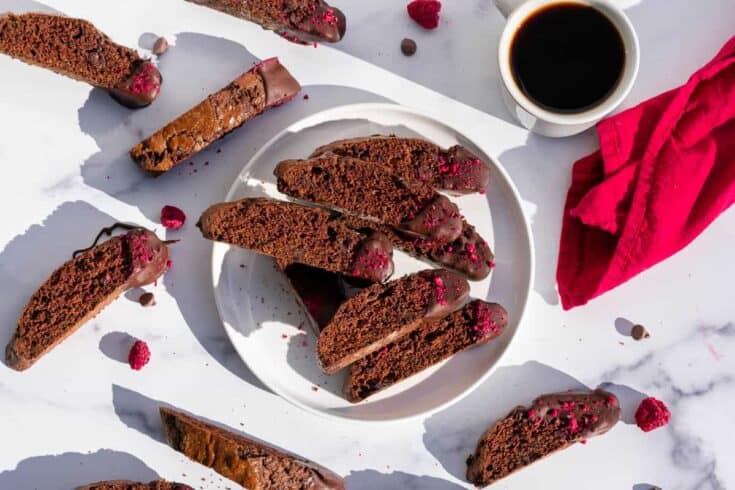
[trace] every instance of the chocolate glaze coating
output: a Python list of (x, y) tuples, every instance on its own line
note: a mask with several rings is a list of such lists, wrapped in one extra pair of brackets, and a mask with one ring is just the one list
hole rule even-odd
[(109, 94), (118, 102), (122, 105), (129, 108), (141, 108), (150, 105), (159, 95), (162, 82), (162, 76), (159, 70), (148, 60), (139, 60), (135, 65), (130, 75), (115, 86), (109, 89)]
[(265, 60), (253, 67), (252, 71), (261, 75), (266, 91), (266, 100), (265, 104), (267, 108), (278, 106), (294, 98), (301, 89), (300, 85), (284, 66), (280, 64), (279, 59), (274, 57)]
[(423, 271), (421, 274), (434, 285), (433, 295), (431, 301), (428, 306), (425, 316), (429, 318), (441, 317), (455, 310), (465, 303), (469, 295), (469, 285), (464, 277), (454, 272), (444, 269)]
[(168, 247), (158, 238), (156, 234), (143, 228), (130, 231), (126, 235), (126, 239), (129, 245), (132, 256), (133, 267), (133, 271), (127, 283), (129, 288), (140, 287), (154, 283), (166, 270), (169, 258)]
[[(447, 162), (442, 166), (440, 166), (441, 184), (441, 188), (446, 190), (454, 194), (464, 194), (472, 192), (484, 192), (488, 185), (490, 180), (490, 171), (487, 165), (474, 154), (464, 147), (457, 145), (444, 152), (440, 152), (440, 158)], [(447, 168), (447, 171), (442, 171), (443, 168)]]
[(389, 239), (382, 233), (377, 232), (365, 239), (357, 250), (354, 257), (352, 267), (352, 272), (355, 276), (376, 282), (384, 282), (394, 273), (394, 264), (392, 259), (393, 247)]
[(434, 240), (442, 243), (451, 242), (458, 238), (462, 231), (462, 217), (457, 206), (446, 197), (447, 196), (439, 195), (411, 219), (402, 223), (402, 229), (421, 236), (427, 236)]
[[(306, 44), (317, 42), (325, 42), (334, 43), (340, 41), (344, 36), (346, 32), (346, 18), (343, 12), (336, 8), (328, 6), (323, 0), (319, 0), (315, 14), (307, 19), (307, 21), (299, 24), (298, 29), (291, 28), (277, 31), (284, 37), (289, 40)], [(328, 23), (320, 21), (330, 10), (337, 20), (332, 23)]]

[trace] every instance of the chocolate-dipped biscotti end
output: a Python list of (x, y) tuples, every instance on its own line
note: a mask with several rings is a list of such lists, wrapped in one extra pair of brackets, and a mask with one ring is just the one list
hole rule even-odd
[[(93, 246), (74, 254), (74, 258), (61, 266), (48, 278), (32, 296), (18, 320), (16, 332), (6, 348), (6, 364), (16, 370), (25, 370), (93, 317), (126, 290), (150, 284), (157, 280), (167, 269), (168, 259), (168, 247), (151, 231), (128, 225), (117, 224), (100, 232)], [(97, 245), (96, 241), (105, 233), (109, 235), (116, 227), (125, 226), (129, 231)]]
[(266, 29), (273, 30), (289, 41), (304, 44), (311, 44), (317, 42), (327, 42), (332, 43), (340, 41), (344, 37), (346, 30), (346, 18), (342, 11), (329, 5), (323, 0), (260, 0), (188, 0), (188, 1), (224, 12), (237, 17), (259, 24)]
[(435, 189), (455, 194), (484, 193), (490, 181), (490, 171), (487, 164), (463, 146), (454, 146), (446, 150), (431, 142), (420, 138), (405, 138), (394, 136), (376, 135), (372, 136), (338, 140), (318, 148), (312, 153), (311, 158), (330, 153), (362, 159), (389, 167), (402, 179), (408, 182), (414, 182), (431, 185)]
[(197, 224), (204, 238), (240, 247), (275, 258), (277, 262), (283, 269), (293, 264), (302, 264), (374, 282), (383, 282), (391, 276), (394, 269), (392, 244), (383, 234), (370, 231), (364, 232), (353, 229), (346, 225), (340, 214), (320, 208), (305, 206), (289, 202), (263, 198), (247, 198), (239, 201), (215, 204), (205, 211)]
[(135, 108), (147, 106), (159, 95), (161, 84), (161, 75), (149, 61), (143, 60), (135, 50), (117, 44), (88, 21), (57, 15), (39, 13), (9, 14), (0, 15), (0, 52), (30, 64), (40, 66), (69, 77), (108, 90), (117, 101), (128, 107)]
[(161, 407), (160, 413), (165, 433), (170, 446), (194, 461), (211, 468), (221, 475), (250, 490), (345, 490), (344, 481), (339, 475), (322, 466), (271, 446), (172, 409)]
[(141, 169), (154, 176), (159, 176), (210, 145), (214, 142), (270, 108), (280, 105), (292, 99), (300, 90), (299, 84), (277, 58), (271, 58), (258, 64), (225, 87), (175, 119), (130, 150), (130, 156)]
[(599, 389), (593, 391), (555, 393), (539, 397), (528, 407), (516, 407), (504, 418), (493, 425), (480, 439), (474, 454), (467, 461), (467, 479), (481, 489), (550, 454), (592, 437), (602, 435), (611, 429), (620, 419), (620, 403), (613, 394)]
[(333, 154), (326, 154), (309, 160), (286, 160), (279, 163), (274, 170), (279, 191), (290, 196), (339, 209), (358, 217), (368, 217), (418, 237), (424, 237), (443, 243), (454, 241), (462, 232), (462, 217), (457, 206), (446, 197), (435, 192), (430, 186), (404, 182), (388, 167), (351, 157), (346, 157)]
[(322, 330), (317, 342), (317, 352), (320, 365), (325, 373), (332, 374), (393, 342), (419, 328), (423, 320), (443, 316), (462, 306), (469, 294), (469, 286), (466, 280), (458, 274), (443, 269), (428, 270), (402, 277), (384, 284), (376, 284), (365, 289), (343, 302), (327, 326)]
[(190, 486), (185, 484), (165, 481), (166, 480), (158, 480), (145, 483), (123, 480), (112, 480), (94, 483), (79, 487), (75, 490), (195, 490)]

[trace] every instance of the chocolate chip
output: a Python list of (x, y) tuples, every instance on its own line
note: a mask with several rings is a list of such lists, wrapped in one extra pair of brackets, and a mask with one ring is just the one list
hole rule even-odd
[(164, 37), (159, 37), (155, 42), (153, 46), (152, 52), (157, 55), (160, 55), (166, 52), (169, 46), (168, 42), (167, 41)]
[(90, 64), (97, 68), (103, 68), (105, 63), (104, 59), (100, 53), (96, 51), (92, 51), (87, 54), (87, 58)]
[(146, 292), (141, 295), (139, 299), (139, 304), (140, 302), (141, 306), (146, 307), (155, 306), (156, 302), (154, 294), (150, 292)]
[(415, 41), (408, 38), (404, 38), (401, 43), (401, 50), (405, 56), (412, 56), (416, 53), (417, 49), (417, 45)]
[(636, 340), (641, 340), (645, 338), (649, 338), (650, 334), (644, 326), (639, 324), (637, 324), (632, 327), (631, 332), (631, 336)]

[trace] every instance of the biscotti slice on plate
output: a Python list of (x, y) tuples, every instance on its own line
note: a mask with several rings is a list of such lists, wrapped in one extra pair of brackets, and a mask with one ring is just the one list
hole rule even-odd
[(264, 28), (275, 31), (288, 40), (298, 43), (329, 42), (336, 42), (342, 39), (346, 30), (346, 20), (344, 14), (339, 10), (330, 6), (322, 0), (187, 0), (193, 3), (200, 4), (258, 24)]
[(328, 154), (313, 159), (305, 160), (288, 160), (280, 162), (274, 171), (279, 191), (296, 198), (336, 208), (363, 217), (368, 217), (417, 236), (424, 236), (439, 242), (452, 242), (462, 233), (462, 218), (456, 205), (446, 197), (433, 191), (430, 186), (405, 183), (387, 167), (355, 158)]
[(247, 198), (240, 201), (216, 204), (204, 212), (197, 224), (206, 239), (226, 243), (274, 257), (281, 268), (298, 263), (378, 282), (386, 281), (393, 271), (392, 245), (384, 235), (375, 232), (361, 233), (347, 226), (339, 215), (322, 208), (310, 207), (283, 201), (261, 198)]
[(143, 483), (124, 480), (115, 480), (111, 481), (105, 481), (94, 483), (77, 488), (77, 490), (194, 490), (193, 487), (181, 483), (177, 483), (160, 480), (152, 481), (148, 483)]
[(613, 394), (599, 390), (584, 392), (567, 392), (545, 395), (538, 398), (528, 407), (519, 406), (515, 408), (504, 418), (493, 425), (480, 439), (474, 454), (468, 459), (467, 479), (478, 487), (485, 487), (534, 462), (550, 454), (592, 437), (604, 434), (616, 424), (620, 417), (620, 404)]
[(462, 219), (461, 224), (461, 233), (454, 241), (446, 243), (424, 237), (419, 237), (408, 234), (389, 226), (370, 220), (354, 216), (344, 215), (345, 219), (351, 227), (361, 230), (369, 230), (382, 233), (391, 241), (394, 247), (398, 248), (419, 259), (425, 259), (463, 274), (472, 280), (481, 280), (487, 277), (495, 265), (494, 260), (494, 255), (489, 245), (479, 234), (474, 227)]
[(458, 145), (445, 150), (435, 144), (421, 138), (402, 138), (394, 136), (375, 135), (375, 136), (339, 140), (316, 149), (310, 158), (314, 158), (330, 152), (381, 164), (390, 168), (404, 181), (426, 183), (436, 189), (458, 194), (477, 193), (484, 193), (490, 180), (490, 173), (488, 165), (467, 149)]
[(126, 290), (155, 282), (167, 270), (168, 256), (167, 246), (153, 232), (137, 227), (117, 224), (100, 232), (95, 243), (105, 233), (109, 235), (115, 228), (123, 226), (129, 230), (126, 234), (117, 236), (83, 251), (57, 269), (32, 296), (18, 321), (16, 331), (6, 348), (6, 362), (9, 367), (18, 370), (25, 370), (93, 317)]
[(348, 284), (346, 279), (339, 274), (301, 264), (292, 264), (282, 270), (293, 290), (298, 301), (303, 307), (312, 321), (316, 332), (320, 331), (331, 321), (341, 304), (350, 297), (352, 291), (356, 292), (360, 286), (366, 287), (370, 284), (362, 284), (355, 286)]
[(212, 469), (221, 475), (241, 485), (249, 490), (344, 490), (344, 481), (340, 476), (319, 465), (249, 438), (241, 434), (230, 431), (169, 408), (161, 408), (160, 412), (163, 425), (169, 444), (175, 449), (191, 459)]
[(107, 90), (119, 102), (128, 107), (135, 108), (147, 106), (159, 95), (161, 84), (161, 74), (150, 61), (143, 60), (136, 51), (115, 43), (88, 21), (63, 16), (38, 13), (12, 14), (0, 14), (0, 52), (30, 64), (36, 65)]
[(344, 384), (344, 393), (351, 402), (358, 402), (390, 386), (414, 375), (456, 354), (474, 346), (487, 343), (501, 334), (507, 325), (507, 312), (501, 305), (480, 300), (474, 300), (460, 309), (444, 317), (424, 321), (423, 325), (407, 335), (352, 364)]
[(461, 306), (469, 296), (469, 285), (462, 276), (445, 269), (423, 271), (397, 279), (385, 284), (375, 284), (361, 291), (341, 305), (329, 324), (322, 330), (317, 342), (318, 358), (324, 373), (331, 374), (403, 337), (417, 328), (428, 318), (441, 317)]
[(203, 101), (175, 119), (130, 150), (131, 157), (143, 170), (155, 176), (165, 173), (196, 153), (204, 149), (217, 140), (268, 109), (282, 104), (292, 99), (300, 90), (300, 85), (280, 63), (276, 57), (262, 62), (237, 78), (226, 87), (215, 93), (210, 95)]

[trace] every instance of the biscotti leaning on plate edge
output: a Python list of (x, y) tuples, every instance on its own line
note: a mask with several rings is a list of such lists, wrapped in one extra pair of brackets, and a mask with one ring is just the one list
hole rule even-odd
[(190, 486), (185, 484), (165, 481), (166, 480), (158, 480), (145, 483), (122, 480), (112, 480), (110, 481), (103, 481), (94, 483), (79, 487), (75, 490), (195, 490)]
[(187, 0), (193, 3), (205, 6), (259, 24), (265, 29), (272, 30), (288, 40), (296, 43), (307, 44), (319, 42), (336, 42), (341, 40), (346, 30), (346, 20), (344, 15), (340, 10), (330, 6), (323, 0), (290, 0), (286, 2), (279, 0)]
[(404, 181), (425, 183), (437, 190), (455, 194), (484, 193), (490, 181), (490, 171), (487, 164), (465, 147), (457, 145), (444, 149), (429, 141), (419, 138), (406, 138), (394, 136), (373, 135), (373, 136), (339, 140), (317, 148), (309, 158), (315, 158), (329, 153), (356, 158), (388, 167)]
[(518, 406), (505, 417), (497, 422), (480, 437), (474, 453), (467, 461), (467, 479), (479, 488), (490, 485), (548, 455), (607, 432), (619, 421), (621, 412), (619, 400), (611, 393), (599, 389), (592, 391), (573, 391), (550, 394), (539, 397), (528, 407)]
[(38, 13), (13, 14), (8, 13), (0, 15), (0, 52), (30, 64), (39, 66), (80, 81), (105, 89), (121, 104), (131, 108), (148, 106), (159, 94), (162, 80), (160, 72), (149, 60), (142, 59), (136, 51), (115, 43), (88, 21), (63, 16)]
[(294, 98), (301, 88), (298, 82), (276, 58), (271, 58), (260, 63), (241, 75), (225, 87), (175, 119), (138, 144), (130, 150), (130, 156), (141, 169), (154, 176), (158, 176), (170, 170), (183, 161), (270, 108), (278, 106)]
[(221, 475), (250, 490), (345, 490), (344, 481), (339, 475), (322, 466), (246, 436), (201, 420), (176, 410), (161, 407), (160, 413), (166, 437), (171, 447), (193, 460), (212, 469)]
[[(25, 370), (91, 319), (126, 290), (154, 283), (167, 269), (169, 261), (167, 243), (163, 242), (152, 232), (140, 227), (118, 223), (101, 231), (91, 247), (74, 253), (73, 258), (55, 270), (33, 295), (24, 309), (18, 321), (16, 331), (6, 348), (6, 364), (16, 370)], [(128, 232), (114, 237), (100, 244), (96, 243), (104, 234), (111, 235), (115, 228), (125, 228)]]

